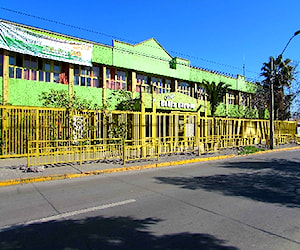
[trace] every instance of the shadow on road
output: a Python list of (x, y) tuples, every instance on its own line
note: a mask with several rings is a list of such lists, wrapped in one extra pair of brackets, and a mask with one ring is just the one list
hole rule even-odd
[(300, 207), (300, 161), (289, 160), (291, 161), (274, 159), (273, 160), (250, 162), (245, 161), (241, 162), (236, 161), (226, 162), (222, 165), (217, 166), (224, 168), (243, 169), (242, 173), (235, 173), (223, 175), (204, 176), (194, 177), (155, 177), (160, 182), (180, 186), (180, 187), (193, 190), (202, 189), (209, 191), (215, 191), (220, 192), (225, 195), (234, 196), (242, 196), (253, 200), (284, 205), (290, 207)]
[(186, 233), (158, 236), (152, 234), (147, 230), (150, 225), (160, 222), (159, 220), (150, 218), (139, 220), (128, 217), (111, 217), (107, 218), (99, 216), (100, 217), (91, 218), (80, 220), (52, 221), (52, 222), (34, 224), (16, 228), (0, 233), (0, 249), (176, 249), (237, 249), (233, 247), (224, 246), (224, 241), (217, 239), (213, 236), (208, 234), (194, 234)]

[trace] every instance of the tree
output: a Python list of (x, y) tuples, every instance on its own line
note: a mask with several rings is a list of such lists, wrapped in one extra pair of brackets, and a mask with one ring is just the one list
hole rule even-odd
[(137, 98), (133, 99), (132, 97), (132, 93), (128, 91), (122, 90), (117, 90), (112, 92), (110, 98), (109, 96), (107, 100), (109, 104), (115, 100), (116, 102), (116, 107), (115, 105), (116, 110), (133, 111), (141, 110), (140, 109), (141, 102), (140, 98)]
[[(296, 75), (295, 67), (291, 65), (291, 59), (282, 60), (282, 55), (280, 55), (275, 59), (271, 56), (269, 62), (263, 64), (261, 76), (265, 78), (262, 82), (262, 87), (264, 91), (265, 95), (265, 100), (269, 108), (270, 106), (270, 86), (271, 80), (273, 81), (274, 91), (274, 119), (285, 120), (290, 118), (290, 109), (292, 102), (295, 97), (295, 93), (284, 94), (286, 91), (290, 89), (292, 83), (295, 79), (295, 73)], [(271, 62), (272, 58), (274, 61), (274, 70), (272, 75)]]
[(56, 90), (52, 89), (48, 92), (42, 92), (39, 97), (39, 99), (44, 107), (65, 108), (71, 110), (75, 110), (79, 111), (86, 110), (97, 110), (102, 108), (99, 105), (95, 104), (91, 104), (89, 100), (83, 99), (78, 96), (77, 95), (75, 91), (71, 98), (68, 91), (69, 90)]
[[(39, 99), (44, 107), (61, 108), (66, 108), (66, 120), (64, 120), (62, 114), (58, 113), (55, 121), (51, 126), (53, 138), (51, 139), (64, 139), (68, 138), (74, 140), (74, 144), (78, 139), (81, 139), (87, 134), (89, 129), (93, 129), (90, 125), (88, 128), (85, 124), (87, 119), (88, 119), (95, 114), (92, 112), (83, 112), (89, 110), (98, 110), (102, 108), (96, 104), (92, 104), (89, 100), (81, 98), (75, 93), (70, 97), (68, 90), (58, 90), (52, 89), (48, 92), (43, 92), (39, 95)], [(68, 134), (66, 138), (63, 138), (58, 132), (63, 126), (68, 129)], [(56, 129), (58, 125), (60, 128)]]
[(269, 97), (269, 93), (270, 91), (265, 89), (261, 82), (256, 82), (255, 85), (255, 91), (252, 95), (250, 103), (251, 108), (252, 108), (258, 111), (258, 118), (263, 119), (265, 119), (265, 111), (269, 109), (268, 103), (269, 103), (268, 99)]
[(229, 87), (230, 86), (224, 83), (225, 82), (220, 82), (217, 84), (214, 82), (211, 83), (211, 85), (208, 81), (204, 81), (203, 84), (206, 90), (207, 95), (207, 99), (210, 103), (211, 111), (212, 116), (215, 116), (215, 113), (218, 105), (222, 102), (225, 95)]

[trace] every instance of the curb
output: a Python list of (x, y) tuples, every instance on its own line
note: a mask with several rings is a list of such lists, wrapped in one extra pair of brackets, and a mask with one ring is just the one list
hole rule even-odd
[(232, 158), (244, 157), (258, 154), (262, 154), (274, 152), (286, 151), (291, 150), (300, 149), (300, 145), (296, 147), (286, 148), (269, 150), (261, 151), (255, 153), (242, 155), (228, 155), (218, 156), (203, 158), (196, 158), (184, 160), (167, 162), (157, 163), (138, 166), (125, 167), (115, 168), (100, 170), (91, 171), (80, 173), (70, 173), (55, 175), (44, 176), (23, 178), (10, 179), (2, 181), (0, 181), (0, 187), (7, 186), (23, 184), (31, 183), (36, 182), (40, 182), (58, 180), (76, 178), (96, 175), (113, 173), (120, 172), (124, 172), (140, 170), (150, 169), (171, 166), (180, 165), (192, 163), (203, 162), (223, 159)]

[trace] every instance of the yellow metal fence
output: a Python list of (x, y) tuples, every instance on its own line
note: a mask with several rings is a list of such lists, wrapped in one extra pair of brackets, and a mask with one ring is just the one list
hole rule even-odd
[[(249, 146), (254, 144), (255, 137), (247, 137), (243, 138), (239, 136), (228, 137), (220, 136), (210, 136), (196, 139), (195, 137), (185, 138), (172, 137), (156, 138), (149, 138), (142, 140), (123, 140), (120, 138), (105, 139), (85, 140), (64, 140), (30, 141), (28, 145), (28, 156), (27, 165), (29, 166), (50, 165), (62, 163), (79, 163), (102, 160), (116, 160), (124, 164), (129, 161), (152, 159), (158, 159), (162, 155), (167, 155), (182, 153), (188, 153), (196, 155), (219, 151), (223, 149)], [(292, 138), (292, 135), (283, 135), (276, 138), (283, 143)]]
[(27, 166), (34, 166), (55, 164), (64, 163), (72, 163), (76, 162), (80, 163), (91, 161), (101, 160), (106, 159), (122, 159), (122, 143), (121, 139), (115, 138), (110, 139), (78, 140), (47, 140), (41, 141), (37, 140), (28, 142)]
[[(219, 150), (227, 147), (249, 145), (261, 143), (268, 144), (269, 134), (269, 120), (259, 120), (224, 118), (200, 117), (195, 113), (184, 112), (164, 113), (136, 112), (114, 111), (89, 111), (69, 113), (66, 109), (7, 106), (0, 106), (0, 158), (19, 157), (26, 157), (29, 152), (29, 142), (37, 141), (62, 141), (84, 140), (91, 141), (114, 137), (109, 133), (116, 124), (127, 123), (125, 138), (127, 138), (122, 149), (123, 161), (128, 161), (147, 156), (156, 158), (158, 154), (179, 153), (194, 149), (205, 151)], [(286, 143), (295, 140), (296, 128), (297, 124), (293, 121), (275, 121), (275, 144)], [(154, 148), (155, 143), (159, 144), (159, 150)], [(84, 145), (72, 145), (78, 147), (82, 149)], [(128, 150), (124, 154), (124, 148)]]

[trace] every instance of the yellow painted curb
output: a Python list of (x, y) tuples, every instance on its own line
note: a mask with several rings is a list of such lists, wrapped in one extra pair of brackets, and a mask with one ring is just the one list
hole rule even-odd
[(238, 157), (244, 157), (256, 154), (263, 154), (267, 153), (284, 151), (291, 150), (300, 149), (300, 145), (296, 147), (277, 149), (261, 151), (251, 154), (239, 155), (226, 155), (218, 156), (203, 158), (196, 158), (177, 161), (164, 162), (138, 166), (123, 167), (100, 170), (91, 171), (80, 173), (70, 173), (58, 175), (41, 176), (35, 177), (21, 178), (5, 180), (0, 182), (0, 187), (14, 185), (31, 183), (36, 182), (51, 181), (55, 180), (68, 179), (82, 177), (102, 174), (106, 174), (119, 172), (123, 172), (139, 170), (155, 168), (187, 164), (192, 163), (202, 162), (209, 161), (224, 159)]

